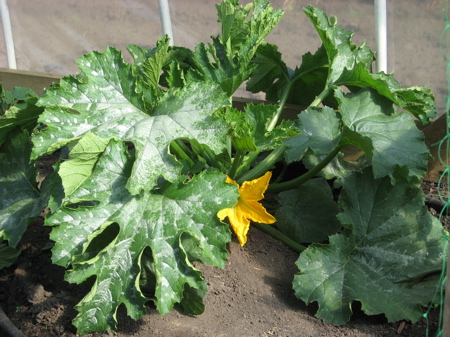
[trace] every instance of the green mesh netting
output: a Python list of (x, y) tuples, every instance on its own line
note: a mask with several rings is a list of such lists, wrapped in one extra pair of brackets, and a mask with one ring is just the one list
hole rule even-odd
[[(449, 112), (450, 108), (450, 36), (449, 7), (448, 0), (440, 0), (440, 6), (441, 14), (445, 25), (440, 38), (440, 44), (441, 54), (446, 65), (447, 77), (447, 93), (445, 101), (446, 135), (438, 144), (438, 154), (440, 162), (445, 168), (438, 182), (438, 191), (440, 200), (446, 204), (440, 213), (440, 221), (443, 216), (448, 214), (448, 207), (450, 203), (449, 196), (450, 169), (448, 164), (450, 144), (450, 134), (449, 130), (450, 116)], [(448, 236), (443, 230), (443, 235), (446, 240), (443, 255), (442, 273), (439, 281), (435, 296), (435, 303), (439, 303), (440, 312), (437, 331), (435, 336), (443, 336), (444, 329), (448, 330), (450, 326), (450, 315), (446, 312), (450, 310), (449, 303), (446, 303), (445, 296), (445, 289), (450, 287), (450, 279), (447, 280), (449, 265), (448, 257), (450, 252), (448, 242)], [(423, 315), (427, 321), (427, 327), (426, 336), (428, 337), (430, 332), (428, 316), (430, 312), (431, 308)], [(448, 318), (445, 317), (447, 314)]]

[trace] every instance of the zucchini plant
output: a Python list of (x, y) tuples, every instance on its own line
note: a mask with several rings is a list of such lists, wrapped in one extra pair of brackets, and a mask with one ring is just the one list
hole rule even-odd
[[(67, 268), (65, 279), (72, 283), (93, 282), (89, 293), (76, 307), (78, 314), (74, 321), (79, 334), (116, 329), (116, 309), (123, 303), (133, 320), (145, 315), (145, 304), (150, 298), (162, 315), (170, 311), (178, 302), (187, 313), (202, 314), (208, 286), (193, 261), (224, 268), (233, 229), (244, 246), (251, 223), (274, 235), (299, 252), (298, 269), (292, 284), (297, 297), (305, 302), (319, 302), (318, 317), (335, 324), (345, 324), (351, 317), (351, 302), (360, 301), (366, 314), (384, 313), (389, 321), (421, 319), (423, 306), (431, 303), (437, 279), (433, 277), (441, 268), (444, 237), (441, 224), (427, 212), (420, 184), (427, 170), (428, 150), (417, 124), (428, 124), (435, 115), (433, 93), (426, 87), (403, 88), (390, 74), (372, 72), (374, 54), (367, 45), (356, 46), (351, 39), (352, 33), (338, 26), (335, 18), (312, 6), (303, 8), (323, 43), (317, 51), (303, 55), (302, 63), (293, 69), (285, 64), (276, 46), (264, 40), (284, 15), (282, 10), (274, 10), (267, 0), (257, 0), (243, 7), (237, 0), (225, 0), (216, 6), (222, 33), (192, 50), (170, 45), (167, 37), (160, 38), (152, 50), (129, 44), (132, 63), (125, 62), (121, 51), (109, 46), (103, 53), (94, 51), (77, 59), (80, 72), (54, 83), (40, 98), (24, 87), (2, 92), (2, 115), (0, 119), (0, 233), (2, 240), (0, 266), (11, 265), (18, 253), (16, 248), (28, 222), (46, 206), (50, 207), (44, 225), (51, 226), (52, 262)], [(252, 93), (265, 92), (268, 104), (247, 104), (241, 111), (232, 106), (232, 95), (242, 84)], [(53, 174), (37, 185), (34, 164), (40, 156), (61, 152)], [(282, 111), (288, 102), (306, 107), (298, 116), (284, 121)], [(358, 148), (361, 155), (350, 160), (346, 153), (349, 148)], [(267, 193), (273, 196), (269, 212), (261, 202)]]

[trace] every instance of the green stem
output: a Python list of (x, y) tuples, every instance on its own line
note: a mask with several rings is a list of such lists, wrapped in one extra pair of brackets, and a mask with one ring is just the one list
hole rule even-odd
[(339, 153), (341, 147), (337, 146), (333, 151), (329, 153), (326, 157), (313, 168), (306, 173), (292, 180), (280, 183), (272, 184), (268, 186), (267, 192), (279, 192), (295, 188), (299, 186), (315, 176)]
[(170, 143), (170, 151), (176, 155), (179, 158), (187, 161), (192, 168), (195, 164), (191, 157), (192, 153), (181, 140), (176, 140)]
[[(277, 124), (288, 98), (292, 88), (292, 86), (296, 81), (289, 81), (283, 96), (280, 101), (278, 105), (278, 109), (275, 115), (270, 122), (269, 126), (267, 128), (267, 133), (273, 130)], [(265, 173), (272, 167), (275, 162), (269, 164), (265, 164), (261, 167), (262, 161), (259, 165), (250, 171), (256, 170), (252, 173), (249, 171), (239, 178), (241, 182), (252, 179), (244, 179), (249, 177), (257, 178)], [(255, 151), (250, 153), (245, 161), (237, 171), (239, 177), (239, 173), (248, 168), (259, 155), (262, 151)], [(280, 159), (285, 149), (284, 145), (282, 145), (281, 153), (275, 150), (272, 152), (276, 152), (275, 156), (278, 156), (273, 158)], [(266, 169), (264, 172), (260, 169)]]
[(243, 160), (244, 155), (243, 151), (237, 151), (233, 160), (233, 162), (228, 174), (229, 177), (234, 180), (236, 175), (237, 170), (242, 163), (242, 158)]
[(275, 115), (272, 119), (268, 127), (267, 128), (267, 132), (271, 132), (275, 127), (278, 122), (278, 121), (285, 106), (289, 95), (291, 91), (293, 83), (295, 82), (291, 81), (287, 83), (287, 86), (285, 92), (279, 103), (278, 109)]
[(310, 107), (316, 107), (321, 104), (324, 99), (328, 96), (331, 90), (335, 88), (335, 86), (330, 86), (326, 88), (316, 97), (316, 98), (310, 105)]
[(287, 236), (272, 226), (267, 224), (257, 223), (252, 223), (252, 225), (263, 231), (278, 240), (282, 242), (289, 247), (296, 251), (300, 253), (304, 251), (306, 247), (298, 243)]
[(264, 174), (270, 169), (271, 169), (276, 162), (282, 157), (287, 146), (283, 144), (278, 147), (271, 152), (266, 158), (253, 168), (247, 172), (243, 175), (237, 180), (238, 184), (242, 184), (245, 181), (249, 181), (258, 178)]
[(241, 165), (237, 170), (236, 177), (236, 179), (238, 179), (247, 172), (250, 166), (260, 153), (260, 151), (255, 151), (251, 152), (246, 156)]

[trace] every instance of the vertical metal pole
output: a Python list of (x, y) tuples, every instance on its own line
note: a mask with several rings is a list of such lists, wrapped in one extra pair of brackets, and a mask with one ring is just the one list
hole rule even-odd
[(9, 68), (13, 69), (17, 69), (13, 39), (12, 31), (9, 12), (6, 0), (0, 0), (0, 11), (3, 31), (4, 37), (7, 56), (7, 60)]
[(387, 73), (387, 19), (386, 0), (374, 0), (375, 14), (375, 30), (376, 52), (376, 71), (378, 72), (382, 71)]
[(170, 44), (172, 47), (174, 43), (170, 13), (168, 0), (158, 0), (159, 4), (160, 12), (161, 23), (162, 27), (163, 35), (168, 35), (170, 39)]

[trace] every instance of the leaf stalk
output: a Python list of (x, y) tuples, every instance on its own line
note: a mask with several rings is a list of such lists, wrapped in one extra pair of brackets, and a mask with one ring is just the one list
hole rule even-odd
[(306, 248), (306, 247), (293, 240), (289, 237), (273, 227), (273, 226), (267, 224), (259, 223), (253, 223), (253, 227), (254, 226), (275, 238), (276, 239), (282, 242), (289, 247), (299, 253), (303, 252)]
[(310, 170), (304, 174), (296, 178), (289, 181), (269, 185), (267, 192), (279, 192), (295, 188), (301, 185), (318, 174), (339, 152), (342, 146), (338, 146), (332, 151), (314, 167)]

